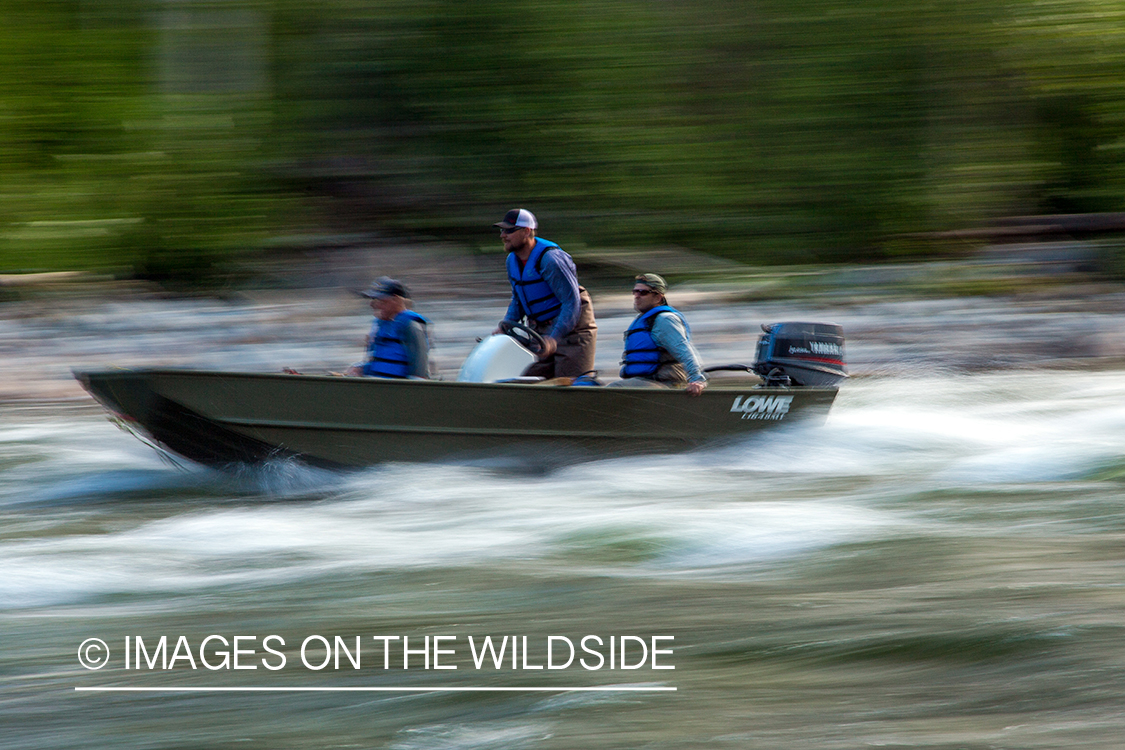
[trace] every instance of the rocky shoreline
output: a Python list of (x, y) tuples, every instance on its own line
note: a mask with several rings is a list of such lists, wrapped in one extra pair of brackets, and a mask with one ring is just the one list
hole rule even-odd
[[(0, 400), (5, 403), (86, 399), (70, 370), (119, 366), (171, 366), (275, 372), (287, 367), (309, 372), (340, 370), (360, 357), (363, 337), (370, 323), (369, 309), (351, 291), (376, 271), (409, 279), (415, 290), (416, 308), (434, 321), (434, 361), (449, 380), (478, 337), (487, 336), (506, 307), (504, 278), (491, 256), (469, 268), (404, 252), (393, 262), (384, 254), (377, 263), (341, 264), (295, 275), (310, 285), (238, 291), (222, 297), (167, 297), (148, 288), (75, 283), (0, 304)], [(1087, 283), (1040, 285), (1020, 293), (949, 296), (919, 293), (903, 282), (904, 268), (881, 267), (871, 272), (816, 279), (798, 270), (738, 278), (724, 268), (707, 279), (673, 285), (669, 301), (686, 312), (706, 364), (749, 363), (761, 324), (791, 319), (829, 321), (845, 326), (848, 367), (854, 376), (906, 375), (1034, 367), (1125, 367), (1125, 286)], [(604, 376), (614, 377), (620, 352), (622, 332), (632, 316), (630, 296), (619, 285), (591, 284), (599, 325), (597, 367)], [(912, 264), (913, 274), (949, 271)]]

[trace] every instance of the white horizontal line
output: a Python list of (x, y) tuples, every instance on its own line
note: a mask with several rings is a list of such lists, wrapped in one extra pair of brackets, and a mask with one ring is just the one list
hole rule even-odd
[(274, 687), (255, 686), (257, 687), (75, 687), (74, 690), (80, 692), (278, 692), (664, 692), (677, 691), (676, 687), (655, 686), (619, 687), (484, 687), (383, 687), (379, 686), (331, 687), (296, 687), (292, 686)]

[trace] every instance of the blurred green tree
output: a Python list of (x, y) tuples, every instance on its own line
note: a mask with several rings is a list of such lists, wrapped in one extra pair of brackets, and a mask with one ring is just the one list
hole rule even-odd
[(373, 227), (483, 241), (497, 213), (519, 203), (542, 213), (555, 239), (603, 246), (680, 245), (754, 262), (814, 262), (902, 257), (944, 250), (917, 237), (1014, 213), (1119, 211), (1125, 198), (1125, 0), (907, 0), (617, 0), (613, 4), (588, 0), (322, 0), (46, 0), (40, 3), (0, 0), (7, 22), (0, 32), (0, 269), (102, 268), (173, 282), (222, 279), (240, 255), (264, 238), (308, 228), (334, 232)]

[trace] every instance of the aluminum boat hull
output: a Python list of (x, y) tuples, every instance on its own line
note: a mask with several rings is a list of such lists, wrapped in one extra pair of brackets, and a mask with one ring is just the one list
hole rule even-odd
[(543, 463), (562, 463), (631, 454), (679, 452), (799, 420), (824, 421), (838, 390), (834, 387), (762, 388), (747, 379), (718, 380), (697, 398), (672, 390), (348, 378), (329, 376), (224, 372), (175, 369), (76, 371), (75, 376), (92, 396), (133, 430), (137, 428), (161, 447), (199, 463), (217, 467), (295, 457), (314, 466), (359, 467), (398, 461), (473, 460), (526, 456)]

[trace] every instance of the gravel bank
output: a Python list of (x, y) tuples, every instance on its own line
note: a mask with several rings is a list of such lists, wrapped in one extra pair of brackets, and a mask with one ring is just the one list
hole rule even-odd
[[(316, 287), (238, 293), (228, 298), (163, 298), (135, 289), (127, 291), (78, 287), (0, 305), (0, 401), (85, 399), (70, 370), (115, 366), (163, 366), (280, 371), (284, 366), (310, 372), (340, 370), (359, 358), (371, 316), (363, 301), (347, 290), (368, 273), (351, 268), (310, 276)], [(783, 320), (831, 321), (845, 326), (849, 367), (853, 375), (868, 376), (1023, 367), (1117, 367), (1125, 364), (1125, 289), (1119, 286), (1058, 286), (1022, 294), (913, 299), (894, 288), (823, 292), (807, 297), (754, 299), (761, 284), (724, 283), (675, 286), (669, 301), (687, 312), (698, 348), (707, 364), (749, 363), (761, 324)], [(434, 321), (434, 360), (446, 378), (451, 378), (478, 337), (487, 336), (507, 306), (501, 270), (486, 275), (480, 268), (461, 278), (453, 268), (420, 268), (412, 274), (405, 254), (400, 266), (387, 270), (414, 282), (417, 309)], [(631, 299), (619, 289), (592, 287), (600, 334), (597, 365), (603, 377), (615, 374), (621, 349), (621, 334), (631, 317)]]

